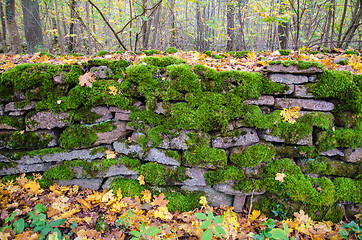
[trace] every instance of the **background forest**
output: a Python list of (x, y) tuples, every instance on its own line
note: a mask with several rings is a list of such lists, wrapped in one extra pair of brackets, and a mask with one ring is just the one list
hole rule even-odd
[(0, 6), (1, 20), (1, 45), (3, 52), (20, 53), (24, 52), (31, 53), (41, 51), (46, 51), (56, 54), (74, 53), (93, 54), (101, 50), (114, 51), (127, 50), (136, 51), (142, 49), (153, 49), (164, 50), (169, 47), (175, 47), (184, 50), (195, 50), (202, 51), (207, 50), (226, 51), (275, 49), (297, 49), (304, 46), (309, 47), (318, 46), (330, 48), (362, 48), (362, 0), (262, 0), (165, 0), (3, 0)]

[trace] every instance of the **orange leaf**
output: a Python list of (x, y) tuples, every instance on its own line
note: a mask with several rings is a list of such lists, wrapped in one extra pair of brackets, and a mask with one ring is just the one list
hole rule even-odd
[(163, 193), (161, 193), (157, 198), (156, 196), (153, 202), (151, 202), (152, 207), (153, 206), (156, 206), (157, 205), (161, 207), (163, 207), (167, 205), (169, 201), (170, 200), (165, 200), (164, 197), (165, 197)]
[(79, 79), (79, 85), (82, 86), (86, 85), (87, 87), (92, 88), (92, 82), (95, 82), (95, 77), (93, 77), (93, 73), (89, 72), (85, 73), (85, 74), (80, 76)]
[(77, 200), (81, 205), (82, 208), (86, 209), (91, 210), (92, 207), (91, 204), (83, 199), (77, 199)]

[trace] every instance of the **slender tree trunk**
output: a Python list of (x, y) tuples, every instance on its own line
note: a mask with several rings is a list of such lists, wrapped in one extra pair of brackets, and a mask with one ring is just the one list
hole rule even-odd
[[(143, 49), (147, 49), (148, 47), (149, 35), (147, 34), (148, 26), (149, 24), (150, 26), (148, 19), (147, 21), (143, 20), (142, 21), (142, 31), (141, 29), (143, 37), (142, 36), (143, 43), (142, 41), (143, 47)], [(143, 9), (147, 8), (147, 0), (142, 0), (142, 3)], [(146, 14), (142, 15), (145, 16), (145, 15)]]
[(355, 4), (356, 4), (355, 10), (353, 16), (351, 20), (350, 25), (344, 36), (342, 40), (344, 48), (347, 48), (351, 41), (356, 31), (360, 24), (360, 22), (362, 18), (362, 0), (358, 0)]
[(234, 49), (234, 30), (235, 26), (234, 23), (234, 16), (235, 8), (233, 3), (232, 0), (227, 2), (227, 34), (228, 38), (226, 46), (226, 51), (228, 52)]
[(32, 53), (40, 51), (44, 51), (44, 44), (43, 37), (42, 28), (39, 15), (39, 7), (38, 0), (22, 0), (23, 18), (25, 32), (25, 36), (27, 44), (27, 51), (28, 53)]
[(348, 5), (348, 0), (345, 0), (344, 8), (343, 10), (340, 26), (338, 36), (338, 40), (337, 40), (338, 42), (337, 47), (341, 47), (343, 43), (341, 41), (343, 29), (344, 22), (345, 18)]
[(7, 51), (6, 36), (6, 25), (5, 18), (4, 14), (3, 1), (0, 1), (0, 10), (1, 24), (2, 28), (1, 39), (2, 48), (3, 52), (7, 52), (8, 50)]
[(175, 9), (175, 0), (169, 0), (170, 9), (171, 13), (170, 14), (171, 30), (170, 45), (171, 47), (175, 47), (176, 43), (175, 42), (176, 38), (175, 19), (174, 7)]
[[(282, 49), (287, 49), (288, 47), (289, 29), (289, 23), (284, 21), (280, 21), (282, 22), (278, 22), (278, 36), (281, 50)], [(280, 3), (279, 10), (279, 14), (283, 14), (287, 9), (286, 9), (286, 5), (282, 0)]]
[(56, 20), (57, 29), (58, 35), (58, 44), (60, 51), (61, 54), (64, 54), (64, 41), (63, 36), (61, 30), (60, 21), (60, 17), (58, 5), (57, 0), (54, 1), (55, 6)]
[(151, 48), (156, 49), (154, 48), (158, 48), (155, 43), (158, 38), (159, 34), (160, 23), (162, 12), (162, 4), (160, 4), (160, 5), (156, 11), (157, 11), (155, 16), (154, 19), (154, 28), (155, 28), (151, 43)]
[(74, 33), (75, 18), (75, 14), (73, 9), (75, 9), (76, 5), (76, 0), (71, 0), (70, 11), (71, 15), (70, 16), (71, 20), (69, 28), (69, 41), (68, 50), (70, 53), (74, 52), (75, 42)]
[(197, 29), (197, 36), (196, 47), (198, 51), (204, 50), (203, 49), (202, 43), (203, 37), (203, 29), (201, 16), (200, 5), (199, 1), (197, 1), (196, 4), (196, 11)]
[[(245, 39), (244, 32), (244, 27), (245, 23), (242, 18), (241, 8), (242, 10), (242, 8), (240, 0), (238, 3), (238, 18), (240, 26), (239, 30), (240, 38), (241, 42), (240, 45), (237, 50), (246, 49)], [(247, 0), (246, 2), (243, 4), (247, 4)]]
[(20, 37), (15, 17), (15, 0), (5, 0), (5, 9), (7, 26), (8, 34), (8, 41), (9, 39), (10, 46), (9, 50), (14, 52), (15, 53), (22, 53), (22, 49)]

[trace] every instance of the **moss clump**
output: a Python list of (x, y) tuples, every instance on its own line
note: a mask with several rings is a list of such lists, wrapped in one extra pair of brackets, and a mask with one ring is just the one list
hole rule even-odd
[(53, 148), (48, 148), (36, 150), (23, 152), (14, 152), (11, 156), (10, 155), (11, 159), (17, 160), (25, 156), (33, 157), (38, 156), (43, 157), (41, 156), (47, 155), (54, 154), (52, 153), (57, 153), (66, 152), (67, 150), (57, 147)]
[(265, 162), (269, 161), (273, 159), (276, 153), (276, 151), (273, 145), (257, 144), (242, 150), (242, 151), (238, 152), (232, 152), (230, 155), (230, 160), (235, 164), (240, 167), (254, 167), (258, 166), (261, 162)]
[(362, 115), (360, 114), (356, 114), (352, 112), (346, 111), (348, 112), (337, 112), (334, 114), (335, 120), (335, 125), (339, 127), (348, 128), (352, 128), (356, 127), (362, 123)]
[(229, 181), (236, 181), (236, 182), (240, 181), (245, 178), (245, 176), (244, 171), (240, 168), (234, 166), (230, 166), (223, 169), (214, 170), (210, 170), (205, 173), (205, 179), (208, 185), (215, 185), (213, 184)]
[(253, 105), (244, 105), (242, 111), (241, 117), (242, 117), (241, 121), (244, 126), (250, 127), (255, 126), (256, 128), (263, 129), (267, 129), (272, 128), (276, 125), (281, 122), (280, 110), (273, 111), (272, 113), (268, 114), (263, 114), (259, 106)]
[(348, 50), (343, 53), (344, 54), (353, 54), (358, 56), (361, 55), (357, 52), (352, 50)]
[(146, 54), (148, 56), (150, 56), (154, 54), (158, 54), (159, 52), (159, 51), (155, 49), (150, 49), (152, 50), (142, 50), (142, 52)]
[(10, 146), (11, 148), (16, 150), (21, 149), (38, 149), (46, 147), (49, 143), (49, 142), (53, 140), (53, 136), (51, 134), (43, 133), (37, 134), (34, 132), (32, 132), (16, 131), (10, 138)]
[(216, 70), (205, 66), (203, 65), (198, 64), (193, 66), (193, 70), (195, 74), (197, 74), (201, 82), (202, 87), (204, 91), (216, 91), (220, 88), (222, 83), (222, 78), (221, 80), (220, 76)]
[(64, 165), (58, 165), (60, 166), (56, 166), (44, 172), (43, 177), (49, 180), (69, 180), (74, 178), (75, 176), (75, 175), (74, 171), (70, 168)]
[(339, 161), (331, 160), (325, 157), (318, 157), (320, 158), (312, 159), (305, 159), (301, 161), (301, 166), (300, 166), (303, 172), (308, 173), (312, 173), (329, 175), (342, 176), (353, 178), (357, 176), (361, 171), (361, 166), (357, 165), (350, 164)]
[(95, 123), (96, 120), (100, 118), (101, 118), (101, 116), (91, 111), (92, 109), (92, 107), (84, 107), (75, 111), (73, 118), (73, 120), (80, 123), (81, 124), (88, 124)]
[(191, 192), (184, 190), (178, 189), (169, 188), (165, 189), (161, 189), (165, 196), (165, 199), (169, 200), (169, 202), (167, 205), (169, 211), (172, 212), (179, 211), (180, 213), (194, 210), (196, 208), (200, 207), (200, 205), (199, 201), (202, 194), (201, 192)]
[(299, 146), (295, 147), (291, 146), (282, 146), (276, 148), (276, 156), (284, 158), (289, 158), (298, 157), (311, 159), (309, 158), (315, 158), (319, 156), (319, 153), (316, 147), (310, 146)]
[(20, 130), (24, 128), (24, 119), (22, 117), (6, 116), (0, 116), (0, 123), (2, 123), (12, 127), (16, 129), (16, 130)]
[(345, 147), (357, 149), (355, 148), (362, 146), (362, 130), (360, 129), (354, 129), (343, 128), (339, 129), (335, 129), (334, 132), (332, 128), (326, 131), (321, 132), (317, 135), (317, 139), (316, 144), (318, 146), (318, 150), (320, 151), (324, 151), (331, 150), (337, 147)]
[(60, 136), (59, 143), (61, 147), (67, 149), (82, 148), (86, 148), (91, 146), (95, 143), (98, 138), (96, 133), (108, 132), (112, 131), (115, 127), (112, 122), (104, 122), (94, 125), (90, 126), (78, 125), (73, 125), (65, 129)]
[(190, 133), (186, 135), (190, 138), (186, 142), (188, 149), (183, 156), (183, 163), (187, 166), (191, 167), (196, 166), (210, 168), (214, 169), (219, 168), (224, 168), (227, 164), (227, 159), (225, 151), (222, 149), (210, 148), (210, 138), (208, 135), (200, 133)]
[(176, 65), (171, 65), (166, 68), (167, 73), (169, 78), (172, 80), (168, 82), (168, 85), (166, 81), (165, 87), (167, 88), (171, 88), (177, 91), (182, 93), (193, 92), (200, 92), (201, 90), (201, 85), (199, 80), (198, 79), (197, 75), (192, 72), (191, 67), (185, 64), (174, 64)]
[(286, 49), (280, 49), (278, 50), (281, 56), (285, 56), (290, 55), (291, 51), (292, 50)]
[(236, 190), (246, 192), (254, 192), (252, 191), (259, 192), (264, 191), (264, 189), (262, 181), (257, 179), (243, 179), (243, 180), (239, 182), (235, 185), (232, 187)]
[(98, 56), (103, 56), (109, 53), (107, 50), (101, 50), (95, 55)]
[(334, 98), (343, 101), (337, 106), (337, 110), (342, 110), (344, 109), (351, 110), (356, 113), (362, 113), (362, 94), (361, 90), (353, 80), (353, 76), (351, 72), (347, 71), (325, 70), (318, 78), (318, 82), (315, 84), (310, 86), (308, 90), (317, 98)]
[(169, 167), (159, 164), (150, 163), (146, 163), (140, 167), (140, 174), (144, 176), (146, 182), (156, 186), (167, 185), (172, 184), (176, 182), (180, 182), (184, 180), (186, 180), (185, 175), (185, 169), (181, 167), (173, 168)]
[(171, 47), (167, 48), (164, 52), (164, 53), (169, 54), (175, 53), (178, 52), (178, 49), (177, 49), (173, 47)]
[(341, 178), (335, 178), (333, 182), (335, 186), (336, 194), (336, 200), (340, 202), (347, 202), (362, 203), (362, 181), (360, 180), (353, 180), (348, 178), (344, 178), (340, 177)]
[(140, 184), (137, 180), (131, 179), (127, 179), (120, 177), (121, 178), (117, 178), (113, 179), (113, 180), (110, 187), (113, 191), (113, 193), (117, 194), (117, 193), (120, 188), (123, 197), (130, 197), (134, 198), (137, 194), (138, 198), (142, 196), (141, 192), (142, 192), (146, 189), (148, 189), (148, 187), (144, 185), (140, 185)]
[(341, 61), (337, 64), (344, 65), (342, 66), (347, 65), (348, 65), (349, 61), (348, 63), (348, 60), (345, 60)]
[(7, 169), (14, 168), (19, 164), (16, 162), (0, 162), (0, 169)]
[(323, 64), (316, 62), (298, 61), (293, 60), (291, 61), (283, 61), (279, 60), (277, 61), (271, 61), (270, 60), (269, 65), (276, 65), (283, 64), (283, 66), (288, 67), (291, 65), (294, 65), (298, 67), (298, 69), (308, 69), (312, 67), (314, 67), (319, 68), (324, 70), (325, 68), (323, 65)]
[(235, 58), (241, 58), (245, 57), (250, 53), (252, 52), (250, 51), (238, 51), (233, 54)]
[(170, 56), (163, 57), (159, 57), (149, 56), (150, 57), (146, 57), (141, 61), (143, 62), (160, 68), (164, 68), (170, 65), (187, 63), (186, 62), (185, 60)]
[(181, 156), (179, 152), (177, 151), (170, 150), (166, 150), (165, 153), (166, 156), (172, 158), (176, 160), (180, 163), (181, 163)]

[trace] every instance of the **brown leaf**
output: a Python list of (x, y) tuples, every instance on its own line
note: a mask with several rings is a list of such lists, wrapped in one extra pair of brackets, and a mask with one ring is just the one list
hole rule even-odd
[(164, 197), (165, 197), (163, 193), (161, 193), (157, 198), (156, 196), (153, 202), (151, 202), (152, 207), (153, 206), (156, 206), (157, 205), (161, 207), (163, 207), (167, 205), (169, 201), (170, 200), (165, 200)]
[(89, 72), (88, 72), (84, 74), (79, 77), (79, 85), (82, 86), (86, 85), (87, 87), (92, 88), (92, 82), (95, 82), (95, 77), (93, 77), (93, 73)]

